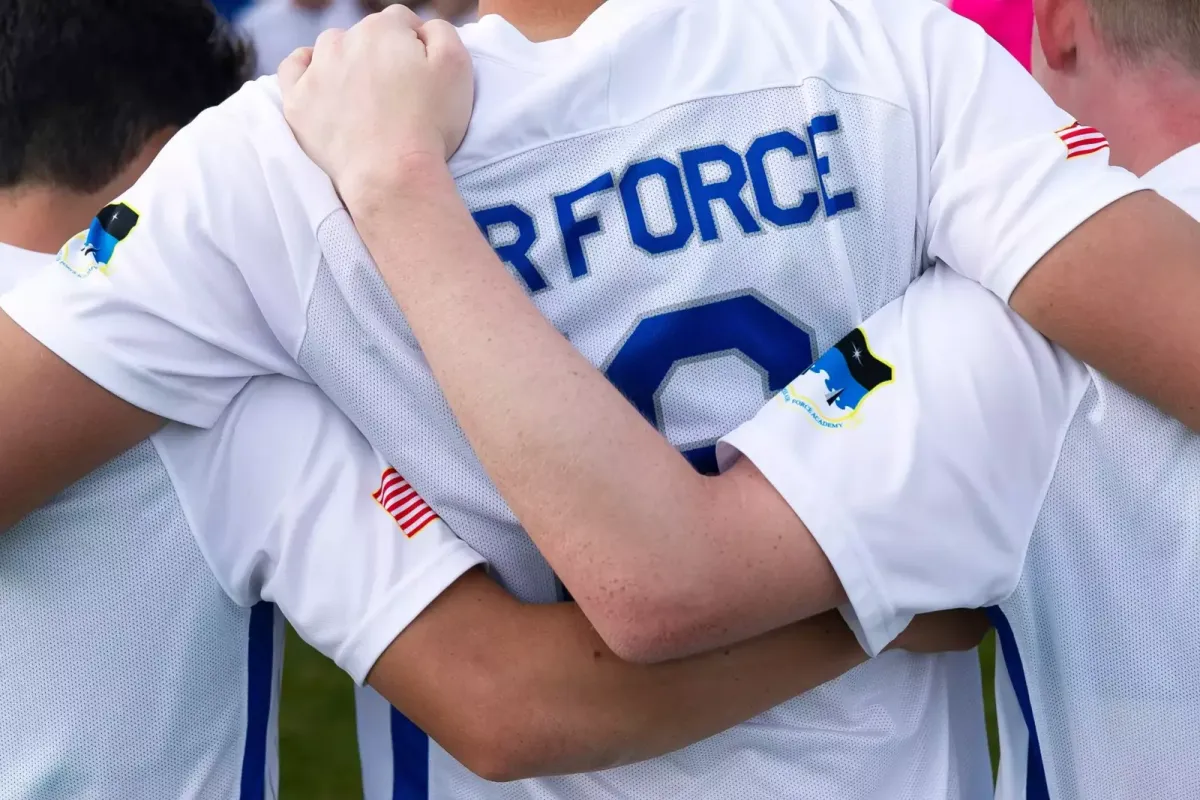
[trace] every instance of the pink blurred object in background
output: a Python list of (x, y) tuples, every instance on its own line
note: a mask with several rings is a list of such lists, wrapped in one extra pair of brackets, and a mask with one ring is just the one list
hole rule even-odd
[(1026, 69), (1030, 68), (1033, 21), (1032, 0), (951, 0), (947, 4), (954, 11), (976, 22), (1020, 61)]

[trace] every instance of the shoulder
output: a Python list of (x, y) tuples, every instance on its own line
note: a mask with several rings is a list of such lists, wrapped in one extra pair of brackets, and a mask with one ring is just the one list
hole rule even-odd
[[(497, 15), (487, 15), (460, 32), (475, 61), (477, 89), (475, 111), (467, 138), (451, 163), (456, 176), (511, 156), (549, 145), (645, 124), (667, 126), (686, 112), (711, 121), (741, 119), (740, 112), (729, 111), (734, 98), (749, 100), (774, 92), (768, 108), (793, 107), (797, 98), (781, 96), (810, 83), (819, 94), (831, 90), (862, 101), (906, 108), (909, 96), (893, 62), (910, 51), (888, 42), (878, 8), (885, 0), (715, 0), (703, 3), (684, 0), (603, 3), (570, 38), (534, 45)], [(895, 0), (902, 6), (941, 8), (930, 0)], [(825, 96), (811, 102), (820, 105), (830, 102)]]
[(1143, 180), (1148, 186), (1195, 218), (1200, 219), (1200, 143), (1187, 148), (1168, 159), (1146, 173)]
[(928, 71), (935, 65), (949, 61), (958, 62), (973, 54), (983, 57), (992, 44), (990, 38), (976, 23), (950, 10), (948, 4), (935, 0), (831, 0), (841, 12), (865, 30), (876, 30), (887, 44), (888, 55), (901, 66)]
[(378, 486), (385, 464), (349, 421), (315, 386), (279, 376), (253, 378), (210, 430), (172, 424), (155, 435), (154, 443), (192, 525), (198, 545), (232, 597), (251, 602), (255, 598), (246, 579), (254, 573), (253, 564), (276, 550), (279, 532), (315, 525), (335, 497), (351, 495), (367, 506), (371, 491)]
[[(252, 516), (261, 519), (272, 514), (319, 465), (357, 463), (374, 473), (378, 458), (356, 428), (316, 386), (289, 378), (266, 376), (251, 380), (209, 430), (173, 424), (156, 435), (155, 441), (181, 492), (205, 499), (205, 515), (222, 515), (232, 506), (259, 508)], [(226, 509), (211, 507), (214, 501), (224, 505)]]
[[(162, 207), (174, 210), (175, 221), (190, 230), (198, 229), (227, 244), (245, 243), (257, 232), (277, 246), (275, 233), (281, 228), (294, 242), (301, 233), (311, 234), (329, 214), (342, 207), (330, 180), (299, 146), (284, 117), (278, 83), (273, 75), (250, 82), (223, 103), (204, 112), (172, 138), (148, 171), (123, 198), (141, 214)], [(284, 257), (292, 254), (286, 249), (277, 252)]]
[(214, 427), (212, 433), (231, 442), (238, 452), (289, 465), (318, 452), (333, 454), (346, 453), (349, 449), (364, 450), (369, 449), (360, 433), (325, 394), (315, 385), (279, 376), (263, 376), (250, 381)]

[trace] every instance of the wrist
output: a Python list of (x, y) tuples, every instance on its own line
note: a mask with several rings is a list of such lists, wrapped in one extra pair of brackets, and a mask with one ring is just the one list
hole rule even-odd
[(353, 216), (370, 213), (384, 204), (392, 207), (406, 195), (420, 197), (438, 183), (452, 181), (447, 164), (442, 156), (422, 151), (415, 151), (398, 157), (389, 164), (376, 160), (357, 169), (346, 171), (344, 178), (335, 182), (344, 203)]

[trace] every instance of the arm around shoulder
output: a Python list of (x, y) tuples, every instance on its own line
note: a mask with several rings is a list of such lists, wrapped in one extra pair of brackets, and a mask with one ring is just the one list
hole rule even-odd
[(0, 485), (0, 531), (7, 529), (66, 487), (153, 433), (161, 424), (161, 420), (106, 391), (57, 357), (0, 311), (0, 369), (5, 377), (0, 382)]
[(1117, 382), (1174, 416), (1194, 431), (1200, 431), (1200, 281), (1200, 225), (1177, 206), (1151, 192), (1141, 192), (1118, 201), (1084, 223), (1042, 258), (1014, 290), (1010, 305), (1043, 334)]
[[(831, 562), (849, 599), (851, 615), (870, 653), (878, 653), (918, 614), (954, 608), (978, 608), (997, 603), (1011, 593), (1022, 571), (1025, 553), (1066, 434), (1090, 381), (1087, 368), (1050, 344), (988, 292), (945, 268), (936, 268), (817, 361), (815, 365), (722, 443), (754, 462), (805, 523)], [(827, 402), (830, 391), (851, 401), (838, 406)]]
[[(471, 572), (448, 589), (413, 622), (382, 655), (369, 676), (371, 685), (474, 773), (492, 782), (601, 770), (657, 757), (710, 737), (840, 675), (866, 660), (865, 655), (837, 614), (827, 614), (716, 652), (662, 664), (638, 665), (625, 662), (610, 651), (574, 604), (521, 605), (479, 572)], [(975, 647), (987, 626), (973, 616), (958, 614), (918, 621), (904, 645), (926, 652)]]

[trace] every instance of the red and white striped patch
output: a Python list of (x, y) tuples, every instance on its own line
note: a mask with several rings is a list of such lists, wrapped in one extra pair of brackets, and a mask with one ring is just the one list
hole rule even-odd
[(1066, 145), (1068, 159), (1086, 155), (1108, 148), (1109, 144), (1105, 136), (1095, 128), (1082, 125), (1076, 122), (1056, 132), (1057, 137)]
[(404, 534), (411, 539), (427, 526), (439, 518), (423, 499), (395, 469), (389, 467), (382, 475), (380, 488), (372, 494), (373, 499), (395, 520)]

